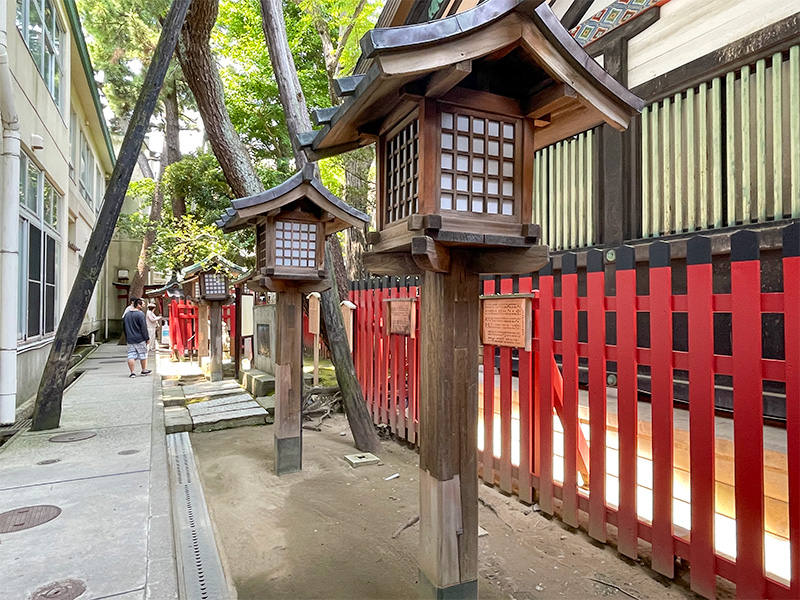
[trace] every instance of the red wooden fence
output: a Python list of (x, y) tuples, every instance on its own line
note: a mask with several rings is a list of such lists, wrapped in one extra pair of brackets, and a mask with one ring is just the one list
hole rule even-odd
[[(636, 252), (632, 246), (615, 249), (614, 256), (590, 249), (579, 272), (576, 254), (563, 255), (561, 273), (554, 275), (549, 266), (534, 276), (485, 280), (484, 294), (535, 293), (532, 351), (484, 346), (479, 403), (479, 471), (484, 480), (531, 503), (535, 493), (542, 511), (557, 514), (569, 525), (585, 527), (590, 536), (605, 543), (608, 523), (616, 528), (616, 546), (622, 554), (636, 559), (641, 551), (640, 540), (650, 542), (652, 569), (671, 578), (677, 556), (690, 563), (691, 589), (704, 596), (715, 597), (717, 575), (736, 584), (738, 597), (800, 598), (800, 223), (785, 228), (782, 267), (783, 291), (762, 293), (758, 233), (744, 230), (731, 236), (730, 291), (713, 293), (710, 238), (699, 236), (688, 241), (685, 274), (673, 268), (667, 242), (651, 243), (646, 281), (640, 277), (639, 287), (650, 292), (637, 294)], [(398, 437), (415, 443), (419, 425), (419, 337), (389, 335), (384, 321), (386, 298), (419, 296), (420, 288), (416, 278), (357, 281), (349, 297), (357, 305), (354, 356), (358, 375), (375, 423), (387, 424)], [(786, 430), (764, 425), (762, 396), (764, 381), (786, 384)], [(762, 315), (781, 315), (784, 359), (763, 358), (762, 334)], [(733, 410), (730, 418), (715, 415), (715, 375), (733, 379)], [(715, 353), (715, 317), (730, 320), (732, 354)], [(675, 404), (675, 369), (688, 374), (688, 403)], [(684, 349), (676, 350), (677, 321), (687, 323)], [(673, 279), (685, 277), (686, 294), (675, 294)], [(607, 384), (608, 363), (615, 363), (616, 387)], [(640, 377), (649, 371), (650, 394), (642, 395)], [(581, 385), (580, 372), (588, 367), (588, 378)]]
[[(197, 349), (198, 314), (197, 305), (191, 302), (172, 300), (169, 305), (169, 315), (170, 348), (180, 356), (184, 356), (185, 352), (191, 352)], [(234, 337), (236, 312), (234, 303), (222, 306), (222, 320), (226, 323), (232, 341)]]

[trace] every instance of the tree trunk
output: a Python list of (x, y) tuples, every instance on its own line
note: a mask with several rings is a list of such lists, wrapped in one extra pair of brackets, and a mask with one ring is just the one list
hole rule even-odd
[[(345, 199), (348, 204), (366, 213), (370, 213), (370, 204), (371, 182), (369, 178), (370, 169), (374, 159), (374, 149), (370, 146), (352, 151), (342, 157), (345, 173)], [(366, 247), (365, 231), (354, 228), (347, 230), (346, 241), (346, 253), (345, 262), (349, 279), (353, 280), (360, 279), (366, 276), (363, 264), (363, 257)]]
[[(337, 239), (326, 245), (326, 264), (333, 284), (331, 290), (321, 294), (321, 310), (333, 363), (356, 446), (360, 451), (379, 452), (381, 447), (358, 382), (341, 314), (337, 285), (343, 285), (346, 292), (347, 282), (342, 276), (345, 272), (337, 273), (335, 267), (342, 264), (341, 250)], [(271, 61), (278, 85), (298, 170), (306, 164), (306, 158), (297, 143), (297, 134), (312, 129), (306, 105), (286, 36), (281, 0), (261, 0), (262, 22)], [(337, 251), (331, 251), (330, 247), (334, 241)]]
[(178, 57), (186, 80), (195, 98), (212, 149), (236, 197), (247, 197), (263, 191), (263, 185), (255, 171), (249, 154), (241, 141), (230, 120), (224, 101), (224, 89), (214, 60), (209, 41), (210, 35), (218, 14), (218, 0), (194, 0), (183, 29)]
[[(169, 88), (163, 96), (163, 100), (165, 111), (165, 137), (166, 163), (162, 162), (160, 177), (163, 181), (165, 167), (177, 162), (181, 159), (180, 142), (180, 116), (177, 92), (177, 82), (173, 80)], [(186, 205), (184, 196), (172, 194), (171, 202), (173, 217), (180, 218), (186, 214)]]
[(34, 407), (32, 431), (38, 431), (57, 428), (60, 422), (63, 395), (69, 363), (81, 325), (103, 266), (134, 168), (154, 109), (191, 0), (174, 0), (163, 24), (159, 41), (146, 75), (107, 188), (102, 206), (68, 299), (45, 366)]

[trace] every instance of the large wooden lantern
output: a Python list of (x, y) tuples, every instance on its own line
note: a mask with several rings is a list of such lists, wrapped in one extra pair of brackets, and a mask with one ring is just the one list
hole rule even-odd
[(624, 130), (644, 103), (605, 72), (566, 31), (544, 0), (487, 0), (475, 8), (434, 22), (371, 31), (360, 41), (366, 74), (337, 80), (341, 106), (316, 111), (319, 130), (300, 135), (298, 141), (312, 160), (375, 143), (378, 160), (377, 230), (369, 235), (371, 251), (365, 255), (365, 266), (375, 274), (423, 274), (420, 313), (421, 360), (420, 387), (420, 580), (425, 597), (469, 598), (477, 596), (477, 401), (480, 274), (519, 274), (538, 270), (548, 262), (548, 249), (539, 242), (539, 228), (532, 220), (535, 151), (604, 123)]
[(314, 164), (309, 164), (281, 185), (254, 196), (235, 200), (217, 224), (227, 232), (252, 226), (256, 232), (256, 270), (248, 284), (251, 288), (278, 292), (275, 374), (276, 386), (274, 449), (275, 453), (274, 471), (280, 475), (300, 470), (302, 466), (301, 411), (303, 366), (302, 359), (302, 299), (304, 294), (325, 291), (332, 285), (326, 274), (324, 245), (326, 237), (352, 226), (363, 226), (370, 221), (368, 216), (349, 206), (328, 191), (314, 175)]

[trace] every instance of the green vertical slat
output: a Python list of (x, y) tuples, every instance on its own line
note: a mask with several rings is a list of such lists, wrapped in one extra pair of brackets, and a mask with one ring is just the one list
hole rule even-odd
[(662, 233), (667, 234), (671, 233), (673, 225), (672, 219), (674, 203), (672, 195), (672, 176), (673, 171), (672, 166), (671, 115), (672, 111), (671, 100), (669, 97), (663, 100), (661, 120), (662, 134), (660, 154), (662, 162), (662, 184), (663, 188), (662, 205)]
[(757, 157), (756, 164), (757, 214), (759, 223), (767, 220), (766, 186), (766, 73), (766, 62), (764, 58), (756, 62), (756, 129)]
[(564, 205), (562, 191), (563, 190), (562, 179), (563, 174), (562, 163), (563, 143), (559, 142), (556, 146), (555, 153), (555, 165), (556, 205), (556, 232), (554, 240), (556, 248), (563, 249), (563, 215)]
[(539, 169), (540, 163), (538, 153), (534, 153), (533, 174), (534, 180), (532, 206), (532, 222), (541, 224), (539, 208), (540, 197), (538, 192), (539, 180)]
[(652, 107), (644, 108), (641, 121), (642, 125), (642, 198), (642, 237), (649, 237), (651, 228), (650, 215), (651, 202), (650, 189), (650, 166), (652, 159), (652, 151), (650, 145), (650, 119), (649, 114)]
[(658, 236), (661, 232), (661, 206), (662, 192), (659, 175), (664, 159), (660, 156), (659, 127), (660, 108), (658, 101), (652, 105), (650, 116), (651, 120), (651, 147), (653, 151), (652, 156), (651, 197), (651, 236)]
[[(778, 52), (772, 56), (772, 113), (773, 157), (773, 219), (782, 219), (784, 214), (783, 201), (783, 163), (782, 156), (783, 150), (782, 146), (783, 142), (782, 133), (783, 124), (782, 119), (782, 80), (783, 58), (782, 53)], [(800, 111), (800, 106), (794, 106), (794, 112)]]
[(554, 172), (554, 149), (552, 145), (547, 147), (548, 179), (548, 186), (549, 190), (548, 197), (548, 244), (551, 248), (555, 248), (555, 195)]
[(735, 122), (735, 72), (730, 72), (726, 74), (725, 86), (726, 108), (726, 145), (727, 167), (726, 171), (727, 187), (726, 209), (727, 211), (727, 225), (734, 225), (736, 221), (736, 152), (735, 135), (736, 131)]
[(699, 219), (698, 223), (701, 229), (705, 229), (709, 227), (708, 209), (709, 158), (708, 151), (708, 133), (707, 84), (700, 84), (698, 96), (698, 108), (697, 113), (698, 127), (699, 193), (698, 203), (699, 209)]
[(683, 167), (683, 133), (682, 129), (683, 113), (683, 103), (682, 92), (678, 92), (674, 98), (674, 142), (675, 154), (673, 171), (675, 175), (675, 191), (674, 195), (675, 217), (675, 231), (680, 232), (686, 229), (684, 210), (685, 199), (683, 191), (683, 186), (685, 175)]
[(718, 228), (722, 226), (722, 125), (721, 78), (717, 77), (712, 80), (711, 89), (712, 95), (711, 99), (712, 123), (712, 144), (711, 148), (712, 156), (712, 217), (713, 227)]
[(596, 241), (594, 234), (594, 221), (596, 206), (594, 195), (594, 177), (597, 166), (594, 161), (595, 157), (593, 150), (594, 140), (594, 130), (588, 132), (586, 139), (586, 162), (587, 166), (586, 187), (587, 209), (587, 245), (595, 245)]
[(563, 250), (569, 248), (569, 232), (570, 224), (569, 215), (570, 211), (569, 200), (569, 147), (567, 142), (563, 142), (561, 149), (561, 159), (559, 167), (561, 175), (561, 192), (560, 196), (562, 205), (562, 223), (561, 246)]
[(585, 180), (587, 170), (586, 166), (585, 145), (585, 139), (589, 132), (584, 132), (577, 140), (577, 166), (579, 170), (577, 194), (580, 219), (578, 225), (578, 239), (580, 247), (586, 247), (587, 243), (586, 238), (586, 222), (588, 205), (586, 195), (586, 184)]
[(790, 132), (791, 188), (791, 204), (792, 218), (800, 217), (800, 113), (797, 109), (800, 104), (800, 46), (794, 46), (790, 49), (789, 56), (790, 98)]
[(578, 206), (579, 200), (577, 192), (577, 143), (574, 139), (569, 142), (569, 156), (570, 178), (569, 186), (570, 192), (570, 248), (577, 247), (579, 211)]
[[(538, 167), (536, 187), (538, 199), (538, 219), (537, 223), (540, 225), (543, 236), (547, 236), (547, 229), (546, 198), (546, 155), (545, 150), (540, 150), (538, 154), (539, 155), (537, 163)], [(549, 244), (550, 241), (545, 242)]]
[(752, 167), (751, 156), (752, 152), (751, 123), (751, 71), (749, 66), (744, 66), (741, 71), (740, 83), (741, 87), (741, 121), (742, 143), (742, 203), (741, 201), (743, 223), (749, 222), (753, 217), (752, 204)]
[(695, 92), (694, 88), (690, 88), (687, 92), (686, 105), (686, 143), (687, 155), (686, 159), (687, 171), (686, 183), (687, 191), (687, 219), (688, 227), (690, 231), (698, 227), (696, 190), (697, 162), (697, 154), (695, 146)]

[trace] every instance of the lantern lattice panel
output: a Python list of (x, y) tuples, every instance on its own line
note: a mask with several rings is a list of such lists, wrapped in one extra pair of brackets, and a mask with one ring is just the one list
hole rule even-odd
[(276, 235), (275, 240), (275, 262), (276, 266), (308, 268), (316, 266), (317, 225), (312, 223), (289, 221), (276, 221), (275, 228)]
[(393, 137), (386, 141), (386, 222), (390, 223), (407, 217), (411, 214), (417, 212), (418, 198), (418, 162), (419, 152), (418, 135), (419, 123), (417, 119), (413, 119)]
[(452, 111), (441, 113), (441, 154), (440, 209), (487, 214), (514, 215), (515, 191), (514, 183), (517, 123), (487, 116), (473, 116)]
[(213, 273), (205, 273), (204, 278), (205, 296), (223, 296), (227, 295), (226, 280), (225, 276), (223, 274)]
[(266, 223), (259, 223), (256, 228), (256, 253), (257, 265), (259, 269), (267, 266), (267, 244), (268, 242), (267, 227)]

